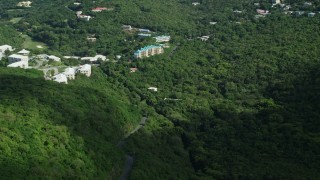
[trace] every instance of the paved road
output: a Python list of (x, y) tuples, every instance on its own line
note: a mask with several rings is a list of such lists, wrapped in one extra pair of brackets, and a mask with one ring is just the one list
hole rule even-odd
[(119, 179), (122, 180), (127, 180), (128, 178), (133, 165), (134, 159), (132, 156), (128, 155), (126, 155), (126, 162), (123, 173)]
[[(130, 156), (131, 155), (126, 155), (126, 160), (122, 175), (121, 175), (119, 179), (122, 180), (127, 180), (132, 169), (132, 168), (134, 161), (134, 157)], [(137, 127), (125, 136), (117, 145), (117, 147), (121, 148), (125, 145), (126, 141), (126, 139), (143, 127), (144, 127), (145, 124), (148, 118), (147, 117), (143, 117), (140, 122), (138, 126), (137, 124)]]

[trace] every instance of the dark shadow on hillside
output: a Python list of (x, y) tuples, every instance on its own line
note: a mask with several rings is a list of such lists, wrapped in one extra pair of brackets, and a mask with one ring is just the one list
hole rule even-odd
[(142, 128), (127, 139), (127, 143), (124, 147), (126, 151), (133, 159), (133, 165), (128, 179), (151, 179), (155, 180), (170, 179), (177, 179), (185, 180), (190, 179), (195, 173), (189, 160), (189, 155), (184, 146), (181, 137), (180, 133), (175, 130), (175, 128), (169, 127), (163, 127), (165, 128), (152, 131), (152, 133), (146, 131)]
[[(53, 82), (45, 81), (41, 78), (30, 78), (22, 76), (12, 75), (0, 75), (0, 103), (4, 106), (13, 106), (18, 109), (20, 108), (27, 112), (30, 109), (36, 107), (42, 119), (52, 124), (62, 126), (66, 126), (70, 132), (76, 136), (83, 138), (85, 146), (86, 153), (94, 162), (96, 167), (98, 167), (97, 174), (92, 177), (100, 177), (107, 176), (106, 171), (116, 173), (114, 167), (118, 165), (119, 161), (119, 157), (123, 158), (116, 146), (117, 142), (124, 134), (122, 126), (128, 119), (123, 115), (127, 112), (122, 112), (118, 107), (124, 105), (117, 101), (114, 97), (110, 97), (94, 89), (79, 87), (68, 85), (58, 84)], [(24, 169), (28, 164), (36, 162), (26, 162), (24, 167), (7, 166), (1, 165), (0, 169), (10, 172), (10, 167), (12, 172), (19, 174), (19, 169)]]

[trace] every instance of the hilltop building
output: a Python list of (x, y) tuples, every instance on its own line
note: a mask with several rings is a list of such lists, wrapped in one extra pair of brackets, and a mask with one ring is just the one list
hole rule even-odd
[(101, 12), (107, 10), (108, 10), (108, 8), (102, 7), (97, 7), (93, 9), (90, 11), (95, 12)]
[(142, 48), (138, 50), (134, 53), (134, 57), (138, 59), (141, 58), (147, 57), (159, 54), (162, 54), (164, 51), (162, 46), (158, 46), (152, 45), (151, 46), (147, 46)]
[(90, 20), (92, 17), (88, 15), (84, 15), (80, 14), (82, 15), (78, 15), (78, 18), (86, 21), (90, 21)]
[(11, 55), (8, 57), (9, 63), (8, 67), (15, 67), (26, 68), (24, 69), (28, 68), (28, 62), (29, 58), (26, 56), (16, 54), (12, 54), (14, 55)]
[(107, 60), (106, 56), (102, 55), (97, 55), (94, 57), (83, 57), (80, 59), (84, 61), (87, 60), (93, 62), (100, 60), (105, 61)]
[(155, 92), (159, 91), (158, 90), (158, 88), (156, 87), (150, 87), (147, 89)]
[(88, 77), (92, 76), (91, 75), (91, 65), (87, 64), (86, 64), (82, 66), (81, 66), (79, 70), (80, 73), (83, 74), (84, 74)]
[(31, 51), (25, 50), (27, 49), (23, 49), (17, 53), (21, 55), (28, 56), (30, 52)]
[(8, 65), (7, 67), (22, 68), (27, 69), (28, 67), (28, 61), (18, 61), (20, 62), (15, 62)]
[(202, 41), (206, 41), (211, 37), (207, 36), (200, 36), (202, 37), (197, 37)]
[(132, 26), (130, 25), (122, 25), (123, 30), (132, 30)]
[(16, 5), (19, 7), (32, 7), (30, 5), (33, 3), (29, 1), (23, 1), (21, 2), (20, 2)]
[(13, 50), (12, 46), (8, 45), (3, 45), (1, 46), (0, 47), (0, 53), (3, 53), (4, 55), (5, 51), (13, 51)]
[(281, 4), (281, 0), (272, 0), (272, 3), (275, 4)]
[(308, 17), (314, 17), (316, 14), (312, 12), (310, 12), (309, 14), (308, 12)]
[(51, 55), (47, 57), (49, 60), (54, 60), (52, 61), (60, 62), (61, 60), (62, 59), (58, 57), (53, 55)]
[(79, 20), (80, 19), (85, 20), (85, 21), (89, 21), (92, 17), (91, 16), (82, 14), (82, 11), (77, 11), (76, 14)]
[(130, 68), (130, 73), (134, 73), (134, 72), (138, 71), (138, 68)]
[(74, 68), (71, 68), (69, 67), (65, 69), (64, 75), (69, 79), (75, 79), (75, 75), (76, 71)]
[(138, 29), (139, 32), (148, 33), (152, 32), (148, 29)]
[(17, 62), (24, 61), (28, 62), (29, 58), (26, 56), (15, 54), (13, 54), (8, 57), (9, 63), (13, 63)]
[(261, 15), (268, 15), (269, 13), (269, 11), (268, 10), (256, 9), (256, 12)]
[(157, 40), (155, 41), (160, 43), (161, 42), (169, 42), (171, 38), (170, 36), (158, 36), (153, 38), (155, 38)]
[(63, 56), (63, 58), (68, 59), (80, 59), (80, 57), (78, 56)]
[(54, 76), (53, 77), (53, 81), (60, 83), (63, 83), (68, 84), (68, 80), (66, 76), (67, 75), (65, 75), (62, 73), (59, 74)]
[(87, 37), (87, 39), (88, 41), (94, 43), (92, 42), (96, 42), (97, 39), (94, 37)]
[(143, 37), (151, 37), (153, 35), (144, 33), (139, 33), (138, 36)]

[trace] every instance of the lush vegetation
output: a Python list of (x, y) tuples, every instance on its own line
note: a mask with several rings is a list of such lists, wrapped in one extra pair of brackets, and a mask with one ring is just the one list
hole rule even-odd
[[(67, 86), (43, 81), (39, 72), (5, 69), (0, 69), (0, 114), (3, 130), (1, 164), (6, 177), (18, 169), (17, 177), (88, 178), (116, 177), (122, 169), (124, 153), (113, 145), (139, 122), (138, 111), (149, 117), (145, 127), (127, 140), (125, 151), (135, 159), (130, 179), (319, 179), (320, 157), (319, 111), (320, 65), (319, 36), (320, 15), (310, 18), (305, 14), (319, 10), (319, 1), (312, 1), (312, 6), (305, 6), (302, 0), (287, 0), (293, 10), (305, 11), (304, 16), (285, 15), (280, 5), (272, 7), (269, 1), (202, 0), (200, 5), (194, 7), (191, 0), (169, 0), (165, 2), (152, 0), (132, 1), (95, 1), (82, 0), (80, 6), (73, 5), (73, 1), (38, 1), (30, 8), (18, 9), (4, 1), (0, 9), (5, 26), (1, 28), (0, 43), (8, 43), (8, 32), (17, 33), (14, 29), (48, 45), (48, 51), (63, 55), (91, 56), (97, 53), (107, 55), (110, 59), (119, 54), (123, 57), (116, 62), (100, 62), (100, 67), (96, 68), (92, 78), (80, 77)], [(162, 55), (131, 61), (134, 50), (155, 42), (152, 38), (138, 38), (136, 33), (121, 31), (122, 24), (129, 24), (139, 28), (148, 28), (158, 34), (170, 34), (172, 38), (169, 49)], [(87, 22), (77, 19), (75, 13), (78, 9), (95, 18)], [(89, 10), (99, 5), (114, 9), (95, 14)], [(255, 17), (257, 8), (270, 10), (271, 14), (260, 18)], [(74, 60), (64, 60), (65, 65), (74, 65), (82, 63)], [(88, 42), (86, 38), (94, 34), (97, 39), (96, 43)], [(202, 42), (196, 37), (210, 35), (209, 41)], [(138, 67), (137, 73), (129, 73), (129, 67)], [(158, 87), (158, 92), (148, 91), (149, 86)], [(24, 17), (13, 24), (10, 19)], [(23, 41), (16, 39), (17, 46)], [(218, 22), (214, 26), (208, 22)], [(60, 6), (51, 6), (57, 2)], [(235, 10), (243, 11), (236, 14)], [(259, 6), (253, 5), (259, 1)]]
[(0, 68), (0, 106), (1, 140), (0, 146), (1, 152), (0, 159), (1, 165), (0, 170), (2, 178), (9, 179), (35, 178), (56, 179), (65, 178), (70, 179), (102, 179), (119, 175), (122, 167), (123, 153), (115, 146), (128, 130), (139, 121), (140, 117), (137, 112), (130, 106), (125, 98), (121, 96), (120, 92), (114, 93), (108, 84), (103, 79), (103, 75), (99, 70), (95, 70), (92, 78), (78, 76), (77, 81), (67, 86), (43, 80), (41, 71), (33, 70), (24, 70)]

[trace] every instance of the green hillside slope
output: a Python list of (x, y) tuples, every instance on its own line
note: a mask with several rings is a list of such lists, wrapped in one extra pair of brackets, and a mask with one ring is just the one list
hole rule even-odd
[[(82, 179), (105, 178), (117, 174), (122, 165), (123, 154), (115, 146), (129, 128), (139, 120), (138, 113), (129, 106), (125, 98), (114, 93), (103, 80), (99, 78), (99, 70), (95, 71), (92, 78), (80, 77), (73, 83), (65, 85), (44, 81), (41, 71), (0, 68), (0, 106), (1, 140), (0, 171), (2, 178), (17, 179), (25, 178), (76, 179)], [(91, 85), (89, 81), (95, 81)]]

